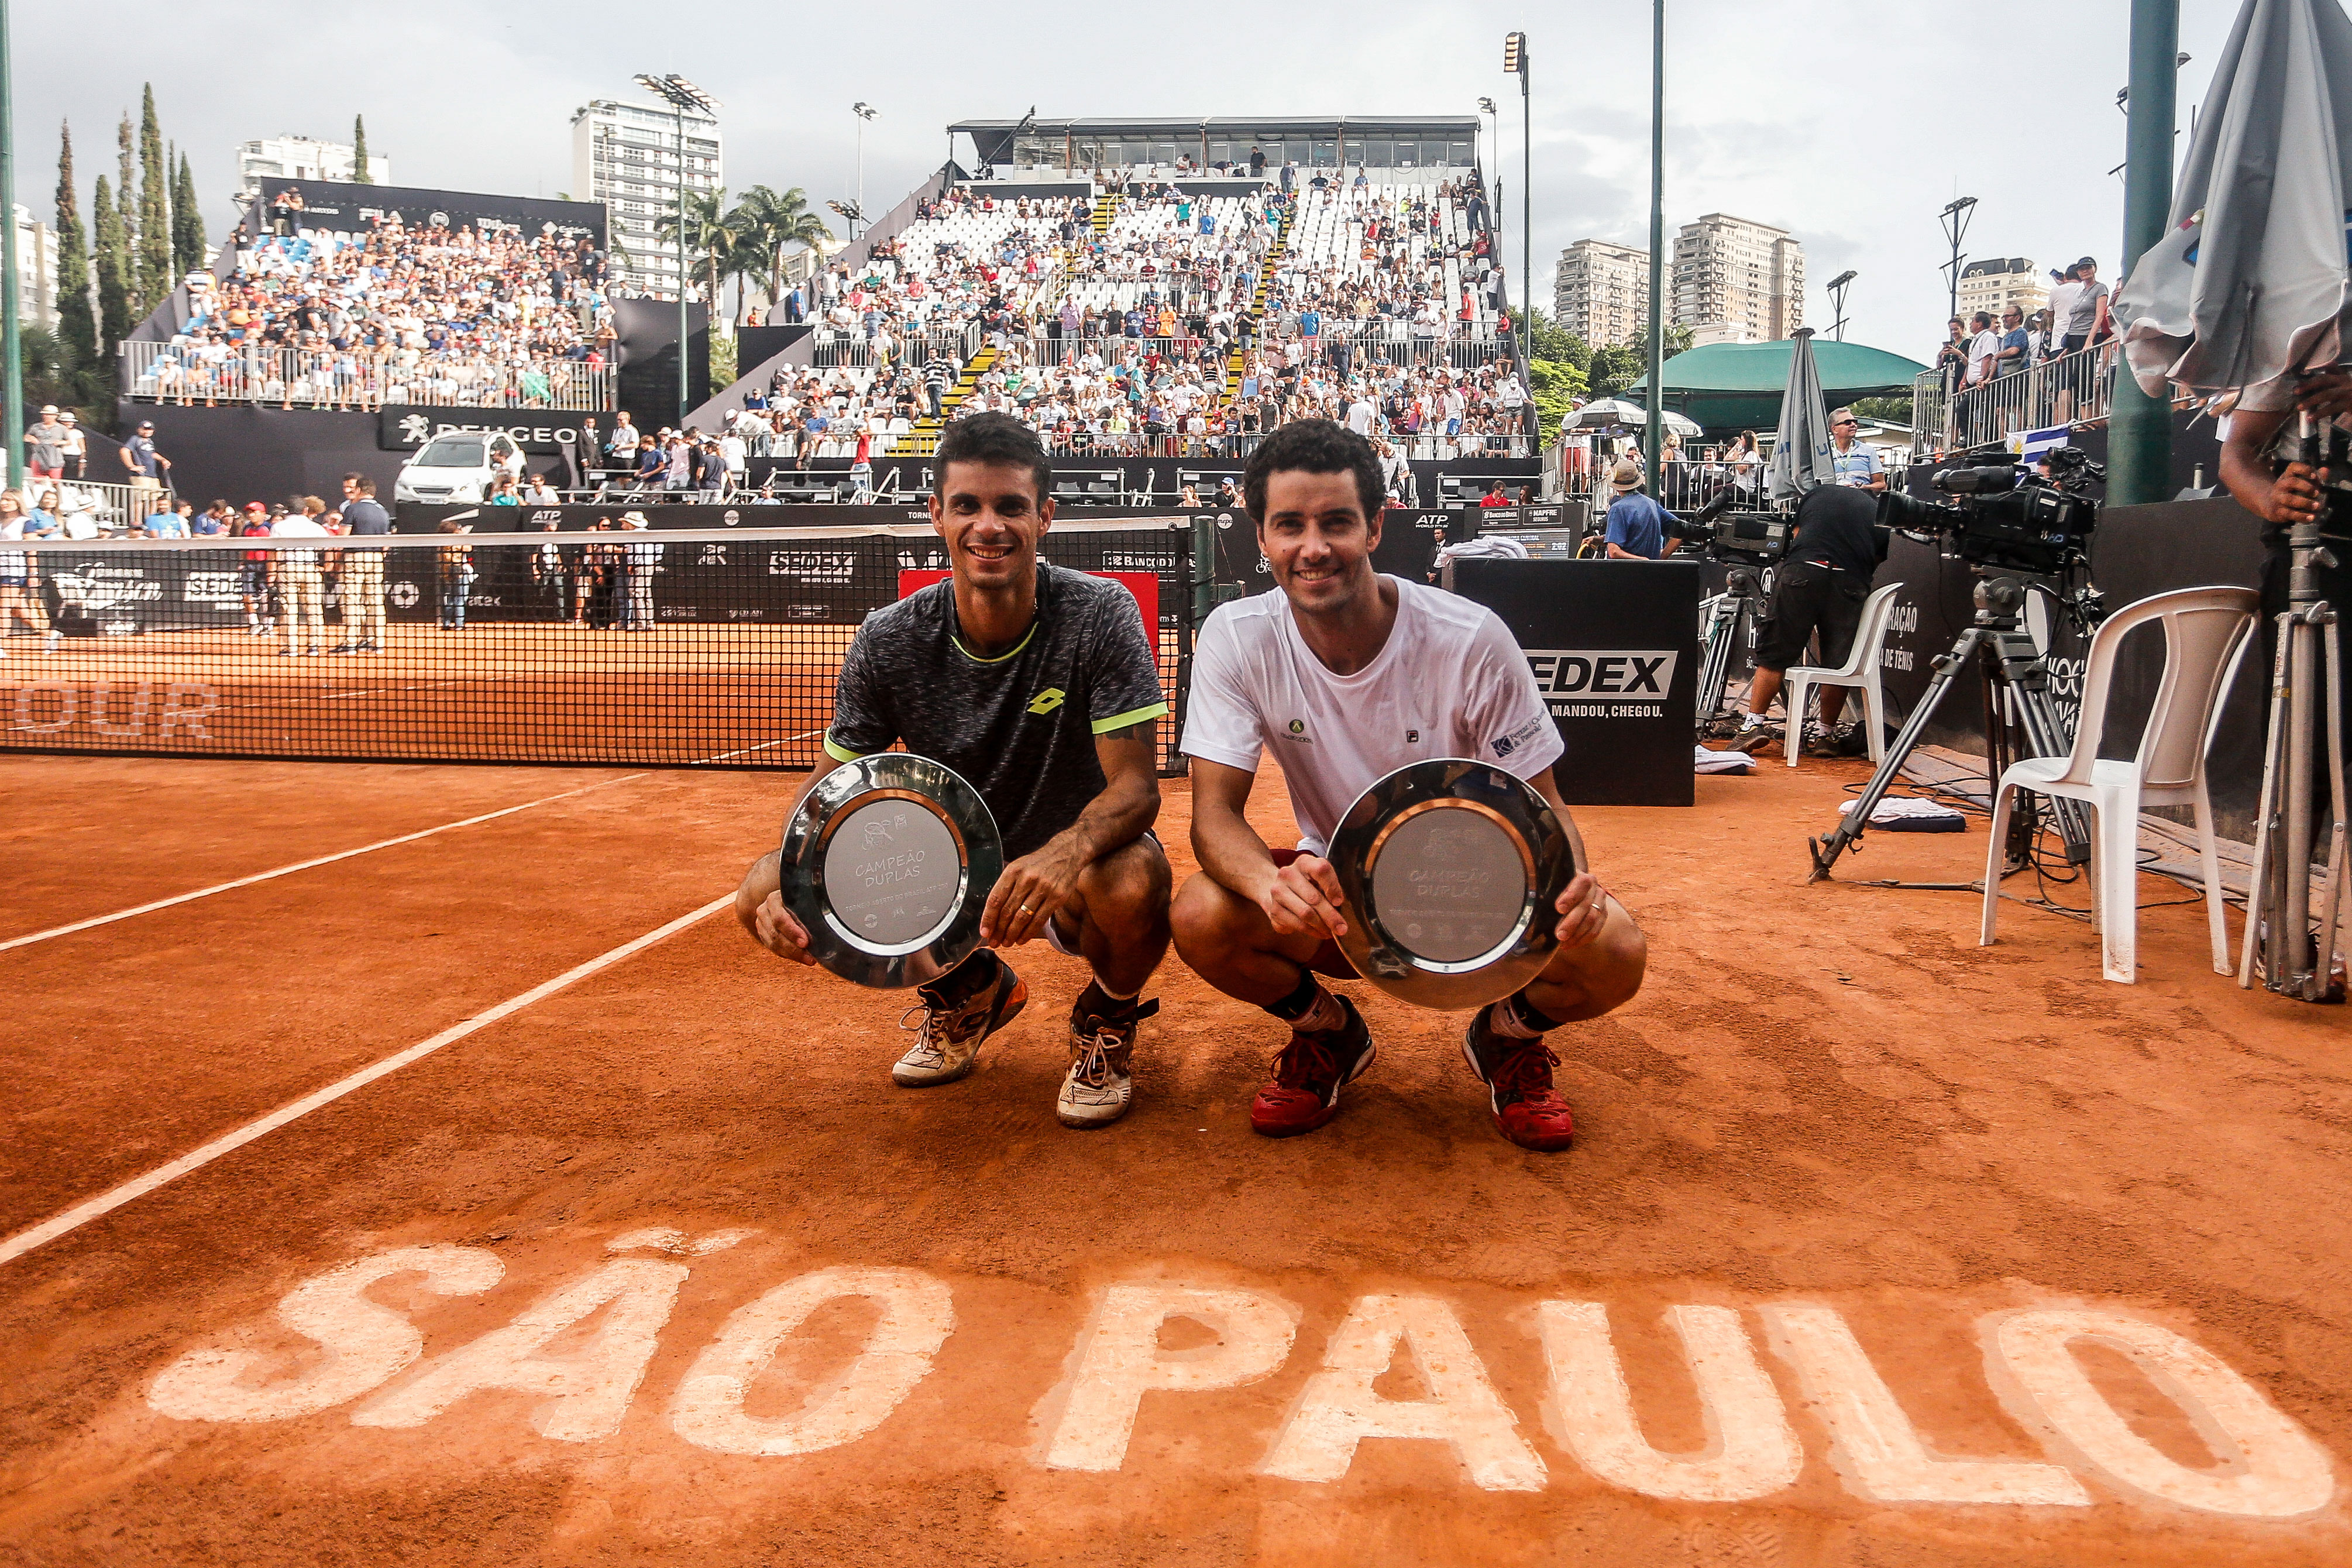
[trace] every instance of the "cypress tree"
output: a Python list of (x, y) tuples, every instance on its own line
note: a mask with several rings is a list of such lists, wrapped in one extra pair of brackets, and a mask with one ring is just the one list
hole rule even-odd
[(183, 274), (206, 265), (208, 247), (189, 161), (184, 151), (179, 153), (173, 192), (173, 237), (176, 273)]
[(89, 365), (96, 359), (98, 334), (90, 297), (90, 259), (87, 237), (79, 215), (69, 124), (61, 124), (61, 147), (56, 203), (58, 252), (58, 299), (60, 334), (77, 370)]
[[(145, 315), (145, 307), (138, 294), (135, 253), (138, 215), (135, 197), (135, 169), (134, 133), (131, 119), (126, 111), (118, 125), (119, 179), (114, 191), (118, 224), (113, 231), (117, 268), (131, 320), (134, 322)], [(110, 334), (110, 342), (120, 334)]]
[(128, 247), (124, 241), (121, 212), (104, 175), (96, 180), (93, 202), (96, 273), (101, 353), (110, 358), (117, 344), (136, 323), (129, 296)]
[(141, 175), (135, 276), (142, 310), (153, 309), (173, 287), (172, 230), (164, 151), (151, 86), (144, 88), (139, 148)]
[(358, 184), (373, 184), (369, 169), (369, 155), (362, 115), (354, 114), (353, 146), (354, 151), (352, 182)]

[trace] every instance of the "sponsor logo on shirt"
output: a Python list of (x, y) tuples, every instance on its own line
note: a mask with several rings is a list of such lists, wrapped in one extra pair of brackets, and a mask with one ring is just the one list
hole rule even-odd
[(1311, 743), (1311, 738), (1307, 735), (1305, 721), (1295, 718), (1288, 721), (1286, 731), (1289, 738), (1307, 743)]
[(1538, 688), (1548, 696), (1574, 695), (1601, 696), (1633, 695), (1664, 698), (1671, 688), (1678, 654), (1675, 650), (1528, 650), (1527, 657)]
[(1412, 729), (1407, 731), (1405, 739), (1407, 744), (1418, 744), (1422, 734), (1418, 729)]
[(1050, 713), (1062, 705), (1066, 699), (1066, 692), (1060, 688), (1048, 688), (1037, 695), (1027, 707), (1029, 713), (1042, 715)]
[(1498, 759), (1507, 757), (1532, 740), (1547, 725), (1548, 718), (1538, 718), (1529, 720), (1515, 730), (1494, 739), (1490, 743)]

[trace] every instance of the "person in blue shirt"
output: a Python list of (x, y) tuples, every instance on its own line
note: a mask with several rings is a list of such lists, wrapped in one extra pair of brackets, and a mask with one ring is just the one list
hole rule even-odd
[(1838, 483), (1876, 494), (1885, 491), (1886, 480), (1884, 467), (1874, 450), (1858, 443), (1859, 420), (1851, 407), (1843, 407), (1832, 412), (1832, 454)]
[(168, 506), (160, 509), (145, 520), (143, 531), (148, 537), (158, 539), (184, 539), (189, 537), (189, 529), (184, 513), (192, 509), (192, 503), (182, 500), (175, 509)]
[(1605, 552), (1609, 559), (1658, 560), (1665, 553), (1665, 540), (1672, 515), (1644, 492), (1642, 469), (1630, 459), (1621, 459), (1612, 471), (1611, 484), (1616, 497), (1606, 513)]

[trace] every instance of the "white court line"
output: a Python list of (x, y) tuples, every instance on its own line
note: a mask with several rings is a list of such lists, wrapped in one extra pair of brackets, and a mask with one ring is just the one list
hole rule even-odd
[(287, 866), (104, 915), (0, 942), (0, 952), (271, 879), (370, 852), (412, 842), (450, 830), (478, 824), (602, 788), (649, 776), (642, 772), (495, 811)]
[(274, 1111), (188, 1153), (0, 1243), (0, 1264), (5, 1264), (293, 1121), (669, 937), (733, 903), (735, 895), (731, 892), (441, 1032)]
[(698, 763), (706, 763), (738, 757), (824, 733), (827, 726), (821, 726), (815, 729), (741, 749), (716, 754), (698, 760)]

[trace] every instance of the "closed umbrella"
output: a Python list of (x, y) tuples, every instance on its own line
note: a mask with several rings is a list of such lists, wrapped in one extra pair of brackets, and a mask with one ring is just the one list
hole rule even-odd
[(2144, 254), (2113, 303), (2130, 368), (2145, 391), (2161, 396), (2168, 380), (2205, 391), (2250, 386), (2337, 361), (2347, 294), (2347, 168), (2352, 168), (2352, 24), (2336, 0), (2247, 0), (2223, 51), (2174, 198), (2168, 237)]
[(1775, 447), (1768, 470), (1769, 493), (1774, 501), (1793, 500), (1817, 486), (1835, 483), (1836, 470), (1827, 409), (1811, 346), (1812, 329), (1800, 328), (1793, 332), (1789, 374), (1782, 399)]

